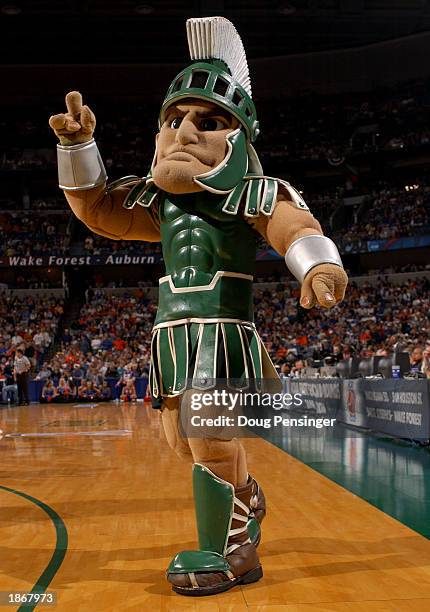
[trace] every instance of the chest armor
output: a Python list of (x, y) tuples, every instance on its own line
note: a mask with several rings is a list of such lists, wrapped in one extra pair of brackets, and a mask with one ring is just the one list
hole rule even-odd
[(225, 197), (205, 192), (193, 194), (180, 195), (164, 194), (159, 201), (158, 210), (162, 246), (167, 275), (160, 279), (159, 304), (156, 323), (186, 319), (227, 319), (252, 320), (252, 280), (256, 254), (256, 236), (250, 225), (240, 216), (228, 214), (222, 210), (225, 203)]
[(178, 195), (168, 194), (157, 188), (150, 177), (141, 181), (134, 177), (125, 177), (111, 187), (130, 183), (134, 184), (124, 202), (124, 208), (132, 208), (135, 204), (147, 207), (157, 207), (166, 275), (160, 279), (159, 304), (155, 325), (167, 325), (193, 321), (252, 321), (252, 283), (256, 252), (256, 234), (245, 218), (251, 219), (262, 214), (270, 217), (275, 207), (279, 184), (288, 191), (291, 199), (297, 207), (308, 210), (299, 193), (286, 182), (271, 177), (248, 175), (227, 195), (219, 195), (204, 191), (192, 194)]
[(164, 195), (159, 205), (159, 215), (162, 246), (167, 275), (171, 276), (174, 286), (179, 288), (209, 285), (218, 271), (227, 271), (249, 275), (253, 274), (256, 252), (256, 236), (250, 225), (240, 216), (227, 214), (223, 211), (224, 197), (204, 192), (182, 196)]

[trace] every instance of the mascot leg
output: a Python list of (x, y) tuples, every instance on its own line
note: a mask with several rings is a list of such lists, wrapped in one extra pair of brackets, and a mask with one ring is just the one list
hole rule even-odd
[(261, 537), (260, 525), (266, 513), (265, 497), (263, 491), (256, 481), (248, 473), (245, 449), (239, 440), (235, 439), (229, 440), (205, 439), (188, 439), (195, 463), (203, 464), (216, 475), (236, 487), (241, 487), (247, 485), (251, 486), (251, 492), (248, 522), (248, 531), (251, 541), (255, 546), (259, 545)]
[(225, 591), (238, 584), (244, 584), (256, 581), (263, 575), (256, 550), (261, 538), (260, 524), (265, 514), (265, 500), (263, 492), (257, 483), (247, 472), (246, 455), (242, 444), (236, 439), (228, 440), (183, 438), (179, 430), (180, 404), (178, 398), (165, 398), (163, 402), (162, 417), (164, 431), (170, 447), (184, 460), (193, 461), (193, 486), (200, 550), (180, 552), (169, 565), (167, 576), (175, 592), (187, 595), (209, 595)]
[(195, 463), (193, 467), (193, 486), (199, 545), (199, 551), (182, 551), (171, 562), (167, 571), (167, 579), (172, 583), (174, 591), (181, 594), (195, 596), (212, 595), (226, 591), (239, 584), (246, 584), (258, 581), (263, 574), (255, 546), (250, 540), (247, 529), (253, 488), (251, 482), (244, 485), (235, 487), (229, 482), (219, 477), (204, 465)]
[(193, 462), (193, 456), (189, 445), (187, 439), (181, 436), (179, 428), (179, 412), (180, 400), (176, 397), (170, 398), (163, 398), (161, 415), (163, 427), (168, 444), (182, 460)]
[(202, 463), (219, 476), (234, 485), (251, 484), (252, 490), (248, 522), (248, 531), (251, 542), (256, 546), (260, 545), (261, 533), (260, 525), (266, 513), (266, 505), (264, 493), (259, 485), (246, 471), (246, 455), (242, 445), (239, 441), (235, 440), (226, 441), (222, 440), (186, 439), (182, 436), (179, 430), (179, 419), (180, 399), (176, 398), (164, 398), (162, 406), (162, 423), (168, 444), (183, 461)]

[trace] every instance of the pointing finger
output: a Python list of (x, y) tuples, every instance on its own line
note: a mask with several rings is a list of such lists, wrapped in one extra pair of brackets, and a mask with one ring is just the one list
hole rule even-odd
[[(312, 287), (315, 293), (319, 303), (324, 307), (329, 308), (337, 303), (333, 294), (334, 286), (328, 286), (328, 284), (317, 275), (313, 279), (312, 283)], [(331, 285), (333, 283), (328, 283)]]
[(65, 99), (68, 112), (76, 119), (82, 111), (82, 95), (76, 91), (72, 91), (67, 94)]

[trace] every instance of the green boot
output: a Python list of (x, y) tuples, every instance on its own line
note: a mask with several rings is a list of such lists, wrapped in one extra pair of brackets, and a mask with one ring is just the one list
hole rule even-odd
[(219, 478), (206, 467), (200, 464), (193, 464), (193, 484), (195, 505), (200, 551), (181, 551), (171, 562), (167, 570), (167, 578), (177, 593), (194, 596), (210, 595), (226, 591), (239, 584), (246, 584), (258, 581), (263, 574), (255, 546), (251, 541), (248, 532), (248, 523), (252, 496), (255, 489), (253, 480), (249, 478), (246, 486), (234, 488), (232, 484)]

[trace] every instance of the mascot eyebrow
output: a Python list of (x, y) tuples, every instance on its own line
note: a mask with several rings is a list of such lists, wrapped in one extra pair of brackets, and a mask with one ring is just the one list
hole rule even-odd
[[(230, 126), (234, 123), (234, 117), (229, 113), (223, 109), (219, 107), (213, 107), (203, 108), (196, 111), (196, 115), (203, 118), (220, 117), (227, 121)], [(165, 120), (168, 120), (171, 116), (176, 114), (180, 116), (184, 116), (188, 113), (180, 109), (181, 104), (170, 106), (166, 111)], [(201, 101), (196, 100), (196, 104)]]

